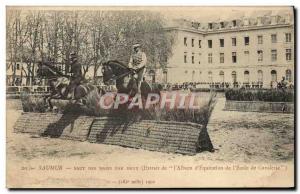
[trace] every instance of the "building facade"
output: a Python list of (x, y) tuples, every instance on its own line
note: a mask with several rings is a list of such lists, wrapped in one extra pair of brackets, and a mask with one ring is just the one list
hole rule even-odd
[[(6, 85), (9, 86), (23, 86), (44, 85), (48, 85), (47, 80), (38, 78), (36, 75), (37, 73), (37, 68), (38, 70), (37, 64), (29, 66), (28, 65), (27, 63), (23, 62), (18, 62), (14, 63), (10, 61), (6, 61)], [(102, 79), (102, 75), (101, 68), (97, 68), (95, 71), (95, 66), (92, 65), (87, 67), (83, 65), (82, 68), (82, 72), (85, 72), (85, 78), (88, 80), (94, 80), (94, 83), (100, 83)], [(64, 64), (56, 64), (57, 69), (62, 72), (62, 73), (67, 75), (66, 69)], [(29, 69), (33, 72), (34, 76), (30, 76)]]
[(186, 82), (207, 83), (227, 83), (232, 86), (236, 83), (240, 85), (249, 84), (260, 84), (265, 89), (277, 84), (284, 76), (287, 81), (294, 83), (294, 29), (293, 14), (287, 14), (285, 15), (273, 15), (254, 18), (246, 18), (223, 21), (203, 23), (192, 22), (185, 20), (176, 21), (177, 26), (168, 27), (167, 30), (175, 34), (175, 44), (173, 47), (173, 54), (168, 60), (167, 68), (164, 74), (164, 81), (170, 83), (182, 83)]

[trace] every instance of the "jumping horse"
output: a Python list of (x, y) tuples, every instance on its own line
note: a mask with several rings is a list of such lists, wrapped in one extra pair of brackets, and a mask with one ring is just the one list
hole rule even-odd
[[(135, 96), (137, 94), (138, 90), (138, 81), (133, 75), (139, 71), (140, 70), (133, 70), (128, 67), (124, 64), (118, 61), (114, 60), (109, 60), (111, 61), (104, 62), (102, 67), (103, 81), (105, 85), (107, 85), (115, 82), (115, 85), (117, 89), (118, 93), (123, 93), (127, 94), (131, 97)], [(160, 95), (160, 91), (162, 90), (162, 85), (160, 84), (149, 84), (143, 79), (140, 86), (141, 96), (144, 99), (146, 99), (149, 93), (155, 93)]]
[(85, 100), (88, 94), (92, 91), (97, 90), (97, 87), (91, 84), (87, 83), (83, 80), (79, 85), (74, 87), (74, 93), (71, 93), (69, 89), (70, 77), (70, 76), (64, 74), (55, 67), (55, 66), (48, 62), (39, 62), (37, 72), (37, 76), (40, 78), (46, 78), (48, 81), (50, 88), (50, 94), (48, 94), (44, 96), (44, 101), (46, 105), (48, 101), (49, 109), (52, 110), (53, 106), (51, 102), (52, 99), (57, 99), (70, 100), (74, 99), (76, 104), (77, 103), (81, 103), (85, 104)]

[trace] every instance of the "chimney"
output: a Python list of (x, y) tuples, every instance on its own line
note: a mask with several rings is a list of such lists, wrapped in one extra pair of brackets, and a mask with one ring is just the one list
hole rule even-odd
[(262, 26), (264, 24), (262, 22), (263, 18), (261, 17), (257, 17), (257, 26)]
[(285, 17), (285, 23), (290, 24), (294, 23), (293, 22), (293, 16), (292, 18), (291, 14), (287, 14)]
[(272, 15), (271, 18), (271, 25), (276, 25), (278, 22), (278, 16), (276, 15)]
[(244, 26), (249, 26), (250, 24), (249, 18), (245, 18), (243, 21)]

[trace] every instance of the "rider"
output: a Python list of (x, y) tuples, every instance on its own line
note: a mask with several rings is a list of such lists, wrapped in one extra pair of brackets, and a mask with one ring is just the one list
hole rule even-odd
[(76, 53), (71, 53), (70, 56), (71, 67), (70, 70), (71, 75), (69, 87), (69, 92), (70, 90), (72, 95), (74, 93), (74, 89), (80, 84), (83, 79), (82, 72), (82, 65), (78, 62), (77, 55)]
[(129, 62), (128, 67), (131, 68), (137, 72), (138, 92), (139, 91), (140, 93), (140, 87), (142, 80), (143, 80), (146, 69), (145, 68), (147, 62), (147, 58), (145, 53), (142, 51), (140, 47), (141, 47), (140, 44), (137, 43), (132, 46), (133, 47), (133, 51), (130, 58)]

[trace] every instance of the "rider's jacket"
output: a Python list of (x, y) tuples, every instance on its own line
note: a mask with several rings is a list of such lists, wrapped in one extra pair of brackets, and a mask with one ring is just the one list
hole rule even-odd
[(80, 64), (76, 61), (72, 63), (71, 66), (71, 70), (70, 72), (72, 73), (72, 77), (81, 77), (82, 75), (82, 69), (81, 64)]
[(129, 67), (132, 68), (140, 68), (145, 66), (147, 61), (146, 54), (144, 52), (140, 51), (136, 52), (134, 52), (131, 56), (129, 62)]

